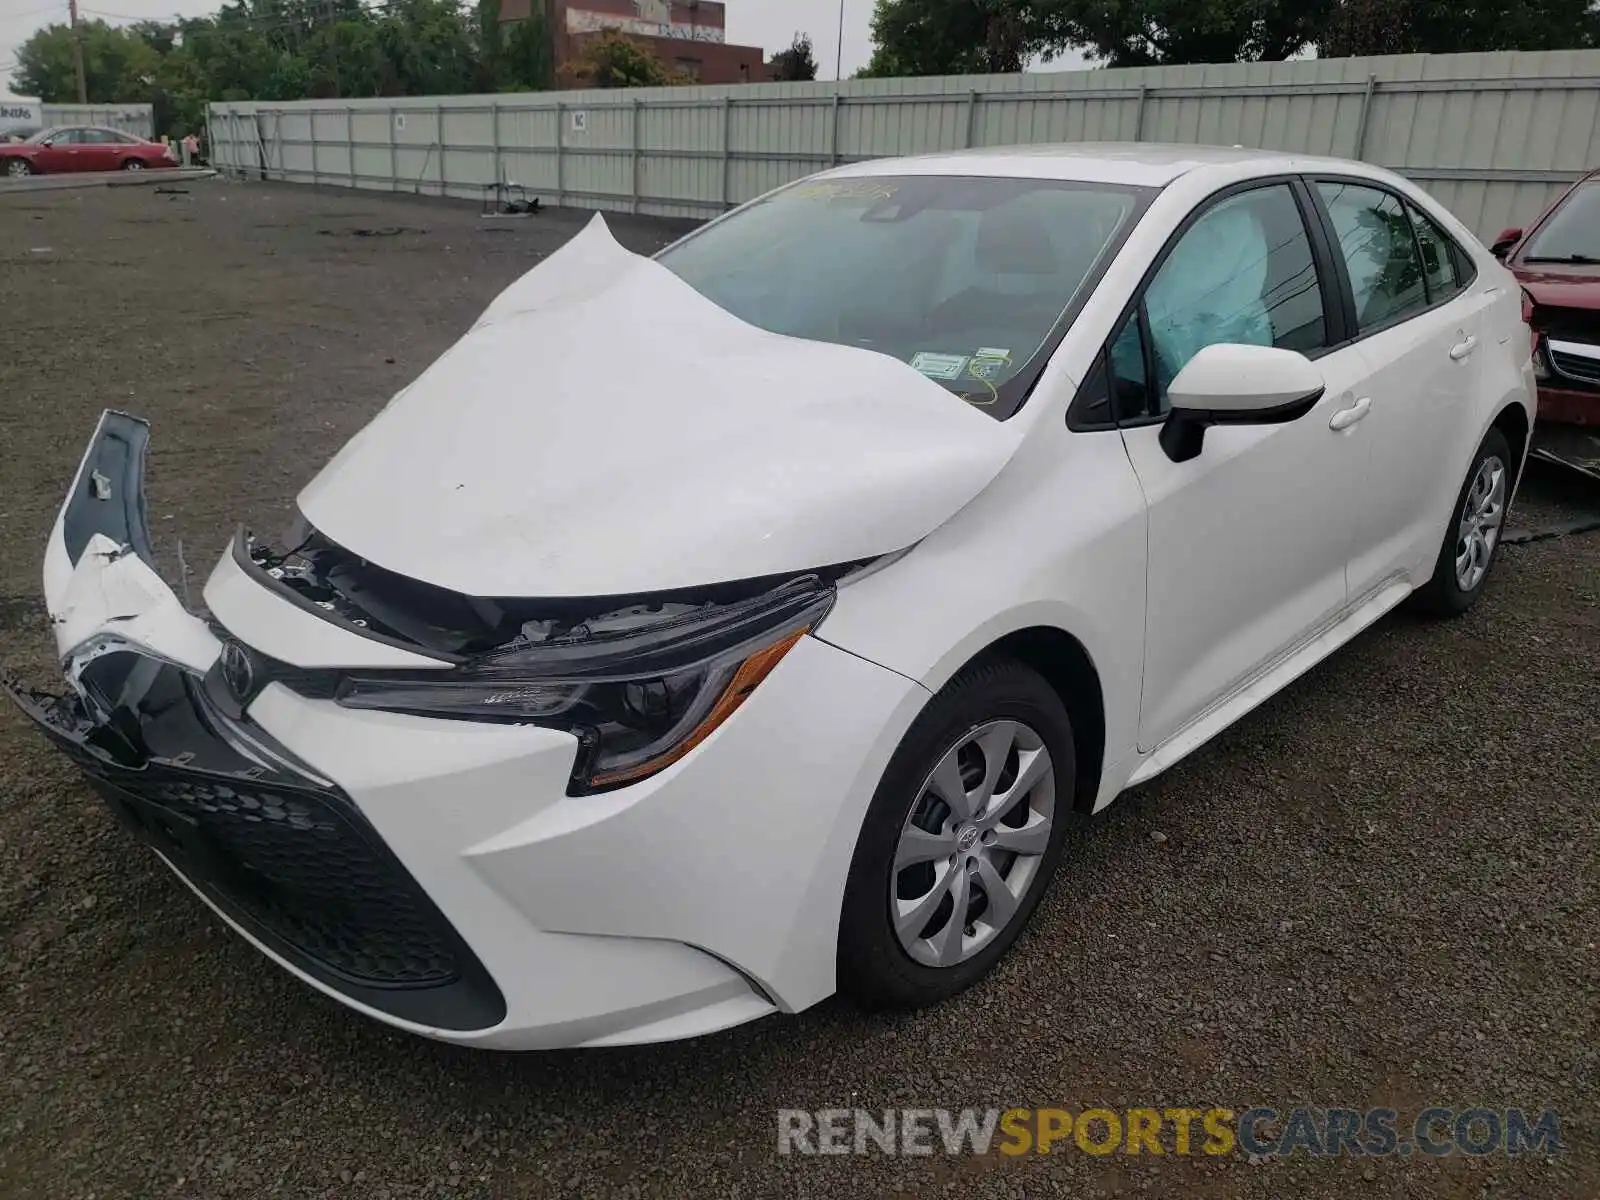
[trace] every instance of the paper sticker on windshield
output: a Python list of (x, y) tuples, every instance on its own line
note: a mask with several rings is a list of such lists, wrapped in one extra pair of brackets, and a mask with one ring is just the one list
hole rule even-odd
[(898, 190), (898, 185), (867, 179), (852, 179), (836, 181), (820, 181), (795, 188), (794, 195), (800, 198), (815, 198), (836, 201), (858, 201), (877, 202), (891, 200)]
[(910, 364), (913, 368), (931, 379), (944, 380), (955, 380), (959, 378), (969, 362), (969, 356), (924, 352), (920, 352), (912, 359)]
[(968, 373), (972, 378), (989, 383), (1001, 377), (1012, 364), (1009, 350), (990, 348), (981, 348), (972, 358), (968, 368)]

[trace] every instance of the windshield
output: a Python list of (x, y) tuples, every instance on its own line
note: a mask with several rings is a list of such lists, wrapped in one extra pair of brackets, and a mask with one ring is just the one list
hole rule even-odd
[(660, 262), (714, 303), (753, 325), (794, 337), (866, 348), (895, 357), (1001, 420), (1017, 410), (1061, 331), (1062, 317), (1076, 313), (1149, 194), (1144, 189), (1048, 180), (976, 177), (906, 176), (817, 180), (785, 189), (698, 233), (660, 255)]
[(34, 133), (26, 139), (27, 143), (32, 144), (37, 144), (61, 132), (59, 129), (43, 129)]
[(1600, 186), (1587, 184), (1576, 189), (1535, 233), (1520, 257), (1523, 262), (1553, 261), (1600, 262)]

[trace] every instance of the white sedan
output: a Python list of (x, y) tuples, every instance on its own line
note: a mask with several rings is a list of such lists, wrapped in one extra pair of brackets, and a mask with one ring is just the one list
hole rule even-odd
[[(1535, 386), (1519, 288), (1462, 224), (1405, 179), (1359, 163), (1222, 148), (1078, 144), (855, 164), (770, 193), (646, 260), (619, 247), (600, 220), (522, 278), (307, 485), (284, 538), (236, 537), (191, 614), (155, 572), (143, 512), (144, 423), (108, 412), (88, 451), (48, 546), (43, 585), (69, 687), (65, 696), (10, 690), (140, 838), (242, 935), (304, 981), (372, 1016), (435, 1039), (499, 1048), (621, 1044), (698, 1035), (844, 992), (868, 1005), (921, 1006), (962, 992), (1011, 949), (1058, 868), (1069, 811), (1092, 812), (1181, 759), (1404, 601), (1455, 616), (1482, 596), (1528, 441)], [(1383, 737), (1351, 713), (1349, 736)]]

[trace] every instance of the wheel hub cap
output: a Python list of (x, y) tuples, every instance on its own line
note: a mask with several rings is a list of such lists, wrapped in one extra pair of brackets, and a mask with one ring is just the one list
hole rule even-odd
[(1055, 807), (1055, 780), (1052, 761), (1039, 733), (1023, 723), (1003, 719), (972, 729), (947, 750), (924, 782), (902, 830), (890, 879), (890, 919), (900, 945), (912, 959), (927, 966), (949, 967), (970, 959), (1014, 923), (1035, 881), (1051, 837)]
[(1457, 584), (1463, 592), (1470, 592), (1479, 586), (1488, 571), (1505, 516), (1507, 485), (1505, 464), (1497, 457), (1492, 455), (1481, 464), (1468, 489), (1460, 517), (1455, 562)]

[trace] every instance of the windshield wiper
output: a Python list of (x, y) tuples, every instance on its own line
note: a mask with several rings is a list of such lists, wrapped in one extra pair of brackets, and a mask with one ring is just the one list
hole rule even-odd
[(1525, 263), (1558, 263), (1578, 265), (1589, 265), (1600, 264), (1600, 257), (1577, 253), (1566, 255), (1525, 256), (1521, 261)]

